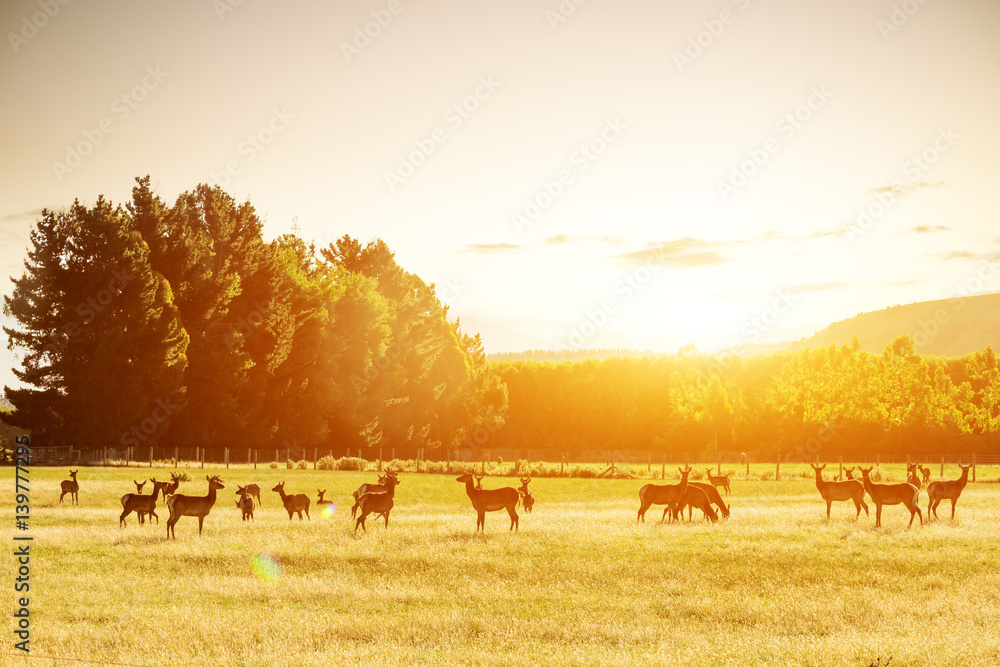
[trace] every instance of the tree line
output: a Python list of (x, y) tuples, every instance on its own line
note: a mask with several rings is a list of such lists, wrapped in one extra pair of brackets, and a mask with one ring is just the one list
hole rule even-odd
[(507, 386), (509, 401), (505, 426), (489, 440), (492, 448), (555, 449), (572, 453), (629, 448), (679, 455), (714, 451), (745, 452), (759, 458), (811, 461), (818, 455), (829, 458), (883, 454), (1000, 453), (1000, 366), (991, 346), (965, 357), (943, 358), (916, 354), (913, 339), (903, 334), (877, 355), (864, 351), (856, 337), (851, 344), (749, 357), (694, 354), (607, 358), (565, 363), (522, 361), (493, 361), (491, 367)]
[(137, 178), (130, 200), (122, 207), (101, 197), (90, 207), (77, 201), (65, 211), (44, 210), (32, 231), (25, 269), (4, 301), (4, 312), (15, 324), (3, 329), (20, 364), (13, 372), (24, 386), (4, 389), (13, 410), (0, 414), (3, 423), (30, 431), (35, 445), (70, 445), (78, 448), (172, 446), (244, 447), (287, 446), (347, 446), (456, 447), (478, 429), (496, 430), (507, 405), (506, 388), (488, 365), (479, 336), (466, 335), (436, 295), (435, 286), (402, 269), (380, 239), (364, 244), (346, 235), (322, 248), (291, 233), (265, 242), (262, 222), (250, 202), (239, 204), (217, 186), (200, 185), (167, 204), (151, 189), (149, 176)]

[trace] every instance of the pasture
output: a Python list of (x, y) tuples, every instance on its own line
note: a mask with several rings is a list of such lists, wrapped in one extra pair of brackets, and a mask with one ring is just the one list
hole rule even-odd
[[(830, 521), (807, 466), (798, 466), (779, 482), (732, 479), (732, 517), (713, 526), (696, 518), (693, 524), (658, 525), (663, 508), (652, 507), (644, 524), (636, 524), (640, 480), (540, 478), (531, 481), (535, 512), (521, 515), (519, 533), (509, 533), (506, 511), (488, 513), (485, 536), (475, 534), (476, 518), (463, 486), (451, 475), (401, 473), (388, 530), (374, 517), (354, 536), (350, 494), (360, 483), (375, 481), (373, 473), (232, 468), (190, 469), (178, 493), (205, 495), (205, 475), (220, 475), (225, 484), (199, 538), (196, 518), (184, 517), (176, 525), (177, 541), (165, 541), (167, 508), (158, 503), (159, 524), (138, 525), (134, 514), (119, 528), (120, 500), (140, 475), (169, 479), (169, 468), (80, 468), (79, 507), (57, 503), (63, 468), (32, 468), (31, 660), (13, 656), (10, 635), (2, 653), (10, 665), (76, 664), (42, 659), (46, 656), (136, 665), (552, 664), (805, 665), (864, 665), (893, 656), (892, 666), (1000, 664), (1000, 489), (995, 468), (979, 467), (979, 483), (968, 483), (955, 517), (907, 530), (908, 513), (901, 505), (884, 509), (882, 529), (874, 529), (874, 513), (855, 522), (852, 503), (835, 503)], [(283, 480), (289, 493), (307, 493), (314, 503), (311, 521), (290, 520), (272, 486)], [(235, 488), (250, 481), (261, 484), (263, 501), (252, 522), (242, 523)], [(13, 515), (13, 471), (3, 479), (2, 507)], [(337, 504), (327, 519), (315, 506), (318, 488)], [(517, 478), (485, 478), (483, 487), (518, 486)], [(957, 466), (947, 466), (945, 478), (957, 477)], [(3, 561), (12, 582), (13, 557)], [(926, 514), (926, 490), (919, 499)]]

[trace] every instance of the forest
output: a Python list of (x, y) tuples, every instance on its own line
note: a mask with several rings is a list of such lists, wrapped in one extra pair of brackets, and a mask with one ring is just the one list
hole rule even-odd
[(943, 358), (917, 354), (913, 339), (903, 334), (877, 355), (853, 344), (749, 356), (699, 354), (689, 345), (675, 355), (609, 356), (599, 359), (552, 361), (487, 360), (480, 336), (464, 333), (430, 284), (399, 266), (383, 240), (362, 243), (346, 235), (322, 248), (292, 232), (265, 242), (262, 222), (250, 202), (238, 203), (218, 187), (201, 184), (167, 204), (151, 189), (149, 176), (137, 178), (130, 201), (120, 206), (100, 198), (90, 207), (78, 202), (64, 211), (43, 211), (32, 232), (25, 270), (4, 300), (4, 314), (16, 324), (3, 329), (20, 363), (13, 371), (24, 386), (4, 389), (10, 408), (0, 412), (0, 422), (31, 434), (35, 445), (71, 445), (78, 448), (202, 446), (215, 447), (386, 447), (443, 451), (459, 447), (580, 452), (630, 449), (672, 454), (723, 451), (810, 461), (822, 448), (824, 455), (1000, 453), (1000, 367), (992, 347), (961, 357)]

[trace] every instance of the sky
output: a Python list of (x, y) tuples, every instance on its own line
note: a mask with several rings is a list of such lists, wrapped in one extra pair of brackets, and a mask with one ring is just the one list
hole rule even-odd
[[(346, 3), (191, 0), (174, 2), (10, 0), (0, 5), (0, 79), (4, 90), (0, 149), (0, 293), (11, 293), (6, 276), (21, 274), (30, 227), (42, 211), (105, 197), (125, 203), (137, 176), (148, 174), (166, 202), (204, 182), (218, 184), (262, 214), (268, 239), (292, 229), (324, 245), (347, 233), (364, 241), (383, 238), (404, 268), (431, 282), (465, 331), (482, 333), (488, 353), (534, 348), (628, 347), (672, 352), (690, 342), (704, 352), (802, 338), (844, 317), (897, 304), (1000, 289), (1000, 277), (976, 281), (985, 263), (999, 260), (1000, 6), (995, 0), (803, 2), (799, 0), (507, 0), (383, 0)], [(12, 354), (1, 350), (0, 381), (9, 383)]]

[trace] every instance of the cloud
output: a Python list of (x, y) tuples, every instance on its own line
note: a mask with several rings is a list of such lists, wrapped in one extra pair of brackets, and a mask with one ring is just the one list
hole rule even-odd
[(491, 243), (489, 244), (469, 244), (462, 252), (492, 254), (510, 252), (520, 250), (524, 248), (524, 246), (506, 243)]
[(1000, 251), (981, 253), (962, 250), (956, 250), (937, 253), (934, 256), (944, 260), (977, 261), (989, 261), (991, 262), (1000, 260)]
[(912, 231), (919, 234), (943, 231), (951, 231), (951, 228), (946, 226), (940, 225), (919, 225), (910, 229)]
[(818, 283), (803, 285), (792, 288), (792, 291), (796, 293), (803, 292), (813, 292), (837, 290), (855, 287), (858, 283), (844, 282), (829, 282), (825, 283)]
[(927, 188), (936, 187), (940, 187), (946, 185), (945, 180), (932, 183), (928, 182), (920, 182), (905, 186), (897, 182), (894, 182), (888, 186), (884, 186), (866, 191), (866, 194), (892, 194), (897, 197)]
[(626, 263), (640, 265), (652, 263), (687, 268), (691, 268), (723, 264), (728, 260), (727, 256), (715, 248), (722, 248), (746, 241), (725, 242), (709, 241), (688, 237), (671, 241), (646, 244), (645, 248), (639, 250), (616, 255), (617, 259)]
[(580, 236), (564, 233), (545, 238), (543, 242), (546, 245), (563, 245), (571, 243), (586, 242), (593, 242), (617, 245), (625, 243), (625, 237), (621, 237), (609, 235), (594, 235)]

